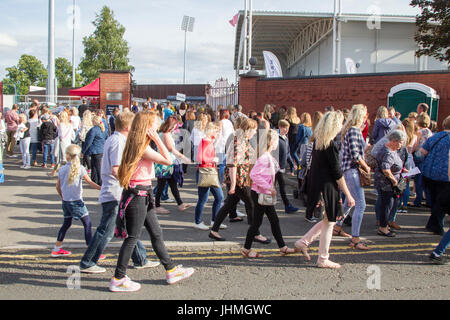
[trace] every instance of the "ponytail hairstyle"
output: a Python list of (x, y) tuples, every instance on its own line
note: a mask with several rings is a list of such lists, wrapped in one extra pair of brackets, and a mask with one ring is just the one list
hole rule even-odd
[(72, 144), (66, 148), (66, 152), (65, 153), (66, 157), (70, 162), (70, 169), (68, 179), (68, 184), (70, 185), (74, 183), (76, 177), (79, 176), (80, 170), (80, 159), (81, 149), (78, 145)]
[(272, 129), (265, 129), (260, 131), (259, 152), (261, 154), (262, 154), (269, 151), (269, 150), (274, 151), (278, 146), (278, 144), (279, 140), (277, 131), (276, 131)]

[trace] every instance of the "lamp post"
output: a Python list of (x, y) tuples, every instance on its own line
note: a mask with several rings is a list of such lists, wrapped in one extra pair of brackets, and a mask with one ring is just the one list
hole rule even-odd
[(75, 26), (76, 20), (75, 22), (76, 16), (75, 12), (76, 4), (76, 0), (73, 0), (73, 30), (72, 49), (72, 88), (74, 88), (76, 84), (76, 78), (75, 69), (76, 71), (75, 64)]
[(184, 63), (183, 80), (183, 84), (187, 83), (186, 82), (186, 44), (187, 32), (193, 32), (193, 28), (195, 20), (195, 18), (193, 17), (188, 16), (184, 16), (182, 22), (181, 30), (185, 32), (184, 47)]
[(54, 0), (49, 0), (49, 14), (48, 37), (48, 69), (47, 90), (47, 94), (49, 102), (55, 102), (55, 67), (54, 44), (54, 29), (55, 19)]

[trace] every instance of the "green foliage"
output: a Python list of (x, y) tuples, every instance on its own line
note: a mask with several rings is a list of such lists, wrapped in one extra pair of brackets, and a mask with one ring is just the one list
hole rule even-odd
[(84, 56), (79, 66), (85, 84), (94, 81), (99, 75), (99, 70), (126, 70), (134, 72), (134, 67), (130, 65), (128, 56), (129, 50), (127, 41), (124, 38), (125, 29), (118, 21), (114, 19), (114, 12), (105, 5), (100, 14), (96, 15), (96, 19), (92, 23), (96, 28), (93, 34), (88, 37), (83, 37), (84, 52)]
[(416, 24), (418, 27), (418, 31), (415, 36), (415, 40), (418, 44), (420, 48), (416, 53), (416, 56), (419, 57), (423, 55), (432, 56), (442, 61), (450, 62), (450, 0), (412, 0), (410, 6), (421, 8), (421, 14), (416, 17)]
[(16, 85), (18, 95), (23, 95), (27, 94), (30, 86), (38, 86), (45, 87), (46, 85), (47, 73), (46, 69), (40, 60), (33, 56), (24, 54), (19, 60), (18, 65), (6, 68), (7, 74), (5, 79), (3, 80), (4, 84), (4, 93), (9, 94), (14, 94), (14, 85)]
[[(72, 87), (72, 64), (65, 58), (58, 58), (56, 59), (55, 60), (55, 74), (57, 79), (58, 87), (59, 88), (66, 87), (64, 88)], [(82, 78), (80, 74), (76, 72), (75, 75), (75, 86), (77, 87), (81, 86)]]

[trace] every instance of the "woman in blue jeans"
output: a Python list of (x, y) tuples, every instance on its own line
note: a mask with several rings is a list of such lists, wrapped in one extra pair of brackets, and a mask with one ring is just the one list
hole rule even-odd
[(394, 194), (394, 189), (397, 185), (400, 179), (404, 164), (398, 153), (406, 141), (406, 136), (404, 132), (399, 130), (394, 130), (388, 134), (388, 142), (382, 146), (376, 155), (377, 165), (374, 176), (374, 183), (378, 193), (378, 199), (375, 208), (376, 215), (380, 220), (379, 224), (378, 235), (389, 237), (395, 237), (397, 234), (389, 229), (389, 219), (393, 209), (398, 203), (398, 197)]
[[(215, 143), (218, 141), (217, 136), (220, 129), (218, 125), (212, 122), (209, 122), (205, 129), (205, 136), (201, 141), (198, 147), (198, 153), (196, 158), (198, 163), (198, 168), (196, 174), (196, 180), (198, 184), (199, 172), (199, 168), (211, 168), (216, 171), (219, 169), (217, 167), (218, 159), (215, 152)], [(211, 226), (214, 224), (215, 218), (221, 206), (223, 199), (223, 192), (221, 187), (221, 183), (219, 180), (218, 186), (202, 187), (198, 186), (198, 201), (195, 210), (195, 221), (194, 228), (201, 230), (209, 230), (209, 227), (204, 224), (202, 220), (202, 215), (203, 209), (208, 199), (210, 190), (214, 197), (214, 202), (212, 208)], [(222, 229), (226, 228), (226, 225), (221, 224)]]
[[(360, 183), (360, 179), (358, 167), (362, 168), (366, 172), (370, 173), (370, 168), (366, 163), (364, 159), (364, 150), (366, 146), (361, 130), (365, 121), (367, 113), (367, 106), (361, 105), (354, 105), (351, 110), (348, 118), (341, 133), (342, 137), (341, 139), (342, 143), (340, 154), (341, 160), (341, 168), (348, 188), (355, 201), (355, 206), (352, 218), (352, 239), (350, 243), (351, 247), (362, 250), (368, 250), (368, 247), (360, 241), (360, 229), (366, 205), (364, 190)], [(335, 235), (339, 235), (342, 231), (342, 219), (334, 230)], [(344, 208), (344, 212), (348, 213), (350, 208), (345, 200)]]

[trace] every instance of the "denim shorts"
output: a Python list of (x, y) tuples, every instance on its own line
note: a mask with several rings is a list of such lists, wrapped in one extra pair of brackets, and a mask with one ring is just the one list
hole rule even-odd
[(78, 201), (63, 201), (62, 206), (64, 218), (72, 218), (76, 220), (78, 220), (85, 216), (89, 214), (86, 206), (84, 202), (80, 200), (76, 200)]

